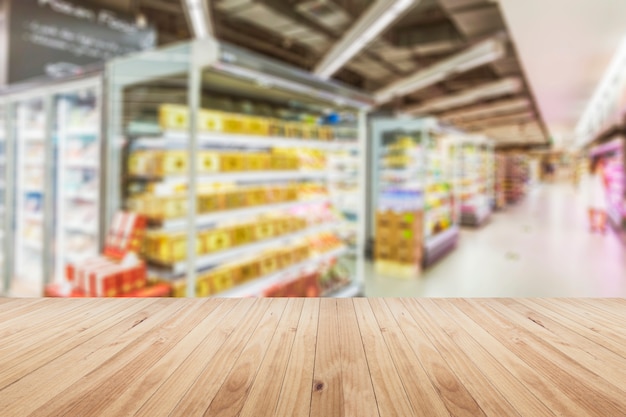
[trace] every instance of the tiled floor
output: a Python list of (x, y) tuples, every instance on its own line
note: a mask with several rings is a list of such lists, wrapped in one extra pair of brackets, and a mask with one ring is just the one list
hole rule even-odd
[(468, 297), (626, 297), (626, 245), (611, 231), (604, 235), (590, 233), (587, 223), (585, 206), (570, 184), (544, 184), (535, 187), (523, 202), (493, 215), (490, 222), (477, 230), (463, 229), (458, 247), (449, 255), (424, 273), (420, 279), (406, 280), (378, 277), (373, 272), (373, 268), (368, 264), (369, 275), (366, 279), (366, 295), (371, 296)]

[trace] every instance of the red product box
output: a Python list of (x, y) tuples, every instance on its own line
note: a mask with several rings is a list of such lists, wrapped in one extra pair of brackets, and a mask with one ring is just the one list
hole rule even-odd
[(72, 281), (76, 287), (88, 293), (89, 293), (89, 276), (91, 272), (95, 269), (101, 268), (105, 266), (109, 266), (114, 265), (110, 259), (103, 257), (98, 257), (87, 260), (77, 265), (74, 265), (74, 271)]
[(160, 283), (155, 285), (135, 290), (121, 296), (124, 297), (142, 298), (149, 297), (169, 297), (171, 293), (171, 288), (170, 284), (166, 283)]
[(89, 283), (88, 288), (85, 289), (90, 296), (97, 297), (116, 297), (119, 293), (121, 277), (125, 269), (124, 267), (113, 264), (92, 270), (89, 276)]
[(141, 244), (147, 223), (145, 217), (135, 213), (119, 212), (114, 215), (107, 237), (104, 251), (105, 255), (109, 256), (116, 259), (122, 259), (127, 253), (132, 252), (138, 253), (141, 248)]

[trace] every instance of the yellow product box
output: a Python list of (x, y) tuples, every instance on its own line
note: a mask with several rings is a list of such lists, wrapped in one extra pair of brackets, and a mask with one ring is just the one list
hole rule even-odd
[(264, 205), (268, 203), (268, 193), (266, 188), (262, 187), (253, 187), (244, 191), (246, 198), (248, 206), (257, 206)]
[(269, 119), (261, 117), (251, 116), (244, 116), (245, 133), (250, 135), (261, 136), (269, 136), (270, 132), (270, 123)]
[(172, 297), (181, 298), (185, 298), (186, 296), (186, 283), (185, 279), (182, 279), (174, 281), (171, 284), (171, 291)]
[(259, 240), (258, 241), (272, 238), (275, 234), (274, 225), (271, 220), (261, 219), (255, 226), (255, 240)]
[(295, 122), (286, 122), (285, 124), (284, 122), (285, 132), (285, 137), (296, 139), (300, 139), (303, 137), (303, 133), (302, 124)]
[(270, 187), (268, 190), (269, 198), (268, 196), (268, 201), (272, 203), (279, 203), (286, 202), (288, 201), (287, 197), (288, 191), (287, 193), (287, 188), (284, 186), (276, 186), (274, 187)]
[(223, 192), (224, 204), (224, 209), (234, 209), (248, 206), (247, 205), (246, 196), (243, 190), (230, 190)]
[(238, 114), (232, 113), (223, 113), (222, 116), (223, 116), (222, 123), (224, 133), (241, 134), (246, 134), (246, 126), (245, 117)]
[(260, 260), (260, 272), (261, 276), (269, 275), (278, 270), (278, 259), (274, 253), (262, 254)]
[(206, 297), (210, 296), (212, 292), (211, 289), (210, 274), (204, 274), (197, 278), (196, 282), (195, 293), (196, 297)]
[(285, 192), (285, 200), (288, 201), (297, 201), (299, 198), (299, 188), (297, 184), (291, 184), (285, 187), (286, 194)]
[(319, 126), (318, 129), (318, 135), (320, 140), (329, 141), (334, 140), (334, 131), (331, 127), (325, 126)]
[(279, 119), (270, 119), (269, 122), (269, 132), (270, 136), (277, 137), (285, 137), (287, 136), (286, 131), (287, 131), (286, 124), (285, 122)]
[(292, 259), (294, 263), (298, 263), (302, 262), (306, 260), (310, 257), (310, 249), (307, 243), (302, 243), (295, 245), (292, 249)]
[(130, 153), (128, 160), (128, 174), (132, 176), (146, 175), (150, 175), (153, 170), (155, 155), (155, 151), (148, 151), (143, 150), (139, 151), (134, 151)]
[(260, 259), (253, 259), (253, 260), (242, 262), (240, 267), (241, 279), (241, 283), (245, 282), (261, 277), (260, 268)]
[(219, 132), (224, 132), (224, 116), (223, 112), (213, 110), (201, 109), (198, 114), (198, 131)]
[(229, 248), (233, 246), (232, 239), (232, 235), (231, 228), (225, 228), (223, 229), (216, 229), (203, 232), (204, 242), (204, 248), (207, 253), (211, 253), (221, 251)]
[(290, 249), (281, 249), (276, 252), (276, 253), (278, 265), (278, 268), (282, 269), (288, 267), (294, 263), (293, 260), (293, 251)]
[(188, 159), (188, 155), (186, 151), (167, 150), (156, 152), (154, 159), (153, 172), (150, 174), (159, 176), (175, 174), (187, 174), (189, 168)]
[(218, 294), (231, 288), (234, 286), (233, 278), (231, 273), (229, 269), (225, 268), (217, 268), (210, 271), (208, 275), (211, 287), (212, 294)]
[(170, 219), (184, 217), (188, 211), (188, 201), (187, 196), (173, 196), (171, 197), (166, 197), (154, 199), (150, 212), (157, 216), (158, 219)]
[(302, 134), (302, 138), (308, 140), (318, 140), (319, 138), (319, 130), (317, 126), (315, 125), (308, 125), (304, 124), (301, 126)]
[(238, 172), (246, 170), (247, 160), (247, 155), (242, 153), (220, 153), (220, 167), (221, 171), (226, 172)]
[(246, 169), (250, 171), (268, 171), (271, 167), (271, 158), (269, 154), (257, 153), (250, 153), (246, 155)]
[(224, 204), (223, 193), (212, 192), (214, 193), (209, 193), (201, 194), (197, 196), (197, 207), (198, 213), (204, 214), (206, 213), (210, 213), (224, 209)]
[(239, 246), (247, 244), (255, 241), (256, 232), (255, 225), (251, 224), (240, 224), (231, 227), (232, 241), (233, 246)]
[(203, 173), (212, 173), (220, 171), (220, 156), (217, 152), (207, 151), (200, 151), (198, 154), (197, 164), (197, 168), (198, 172)]
[(169, 264), (183, 260), (186, 258), (187, 254), (186, 236), (180, 233), (174, 234), (170, 234), (159, 232), (147, 232), (145, 239), (145, 251), (148, 258), (154, 261), (166, 264)]
[(178, 130), (187, 129), (189, 125), (189, 111), (187, 106), (171, 104), (164, 104), (159, 107), (158, 115), (160, 127), (164, 130)]

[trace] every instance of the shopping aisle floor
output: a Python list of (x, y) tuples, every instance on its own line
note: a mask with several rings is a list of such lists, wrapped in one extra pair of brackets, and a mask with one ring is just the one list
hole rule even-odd
[(524, 201), (492, 216), (491, 221), (479, 229), (463, 229), (457, 248), (445, 258), (424, 272), (420, 279), (402, 280), (376, 276), (371, 265), (367, 265), (366, 296), (468, 297), (626, 297), (626, 246), (612, 230), (603, 235), (591, 233), (588, 228), (584, 203), (571, 184), (542, 184), (534, 187)]

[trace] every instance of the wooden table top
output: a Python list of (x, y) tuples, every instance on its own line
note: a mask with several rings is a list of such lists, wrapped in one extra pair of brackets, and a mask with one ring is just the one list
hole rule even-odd
[(534, 416), (626, 416), (626, 300), (550, 299), (517, 300), (363, 299), (74, 299), (0, 299), (0, 416), (127, 416), (352, 416)]

